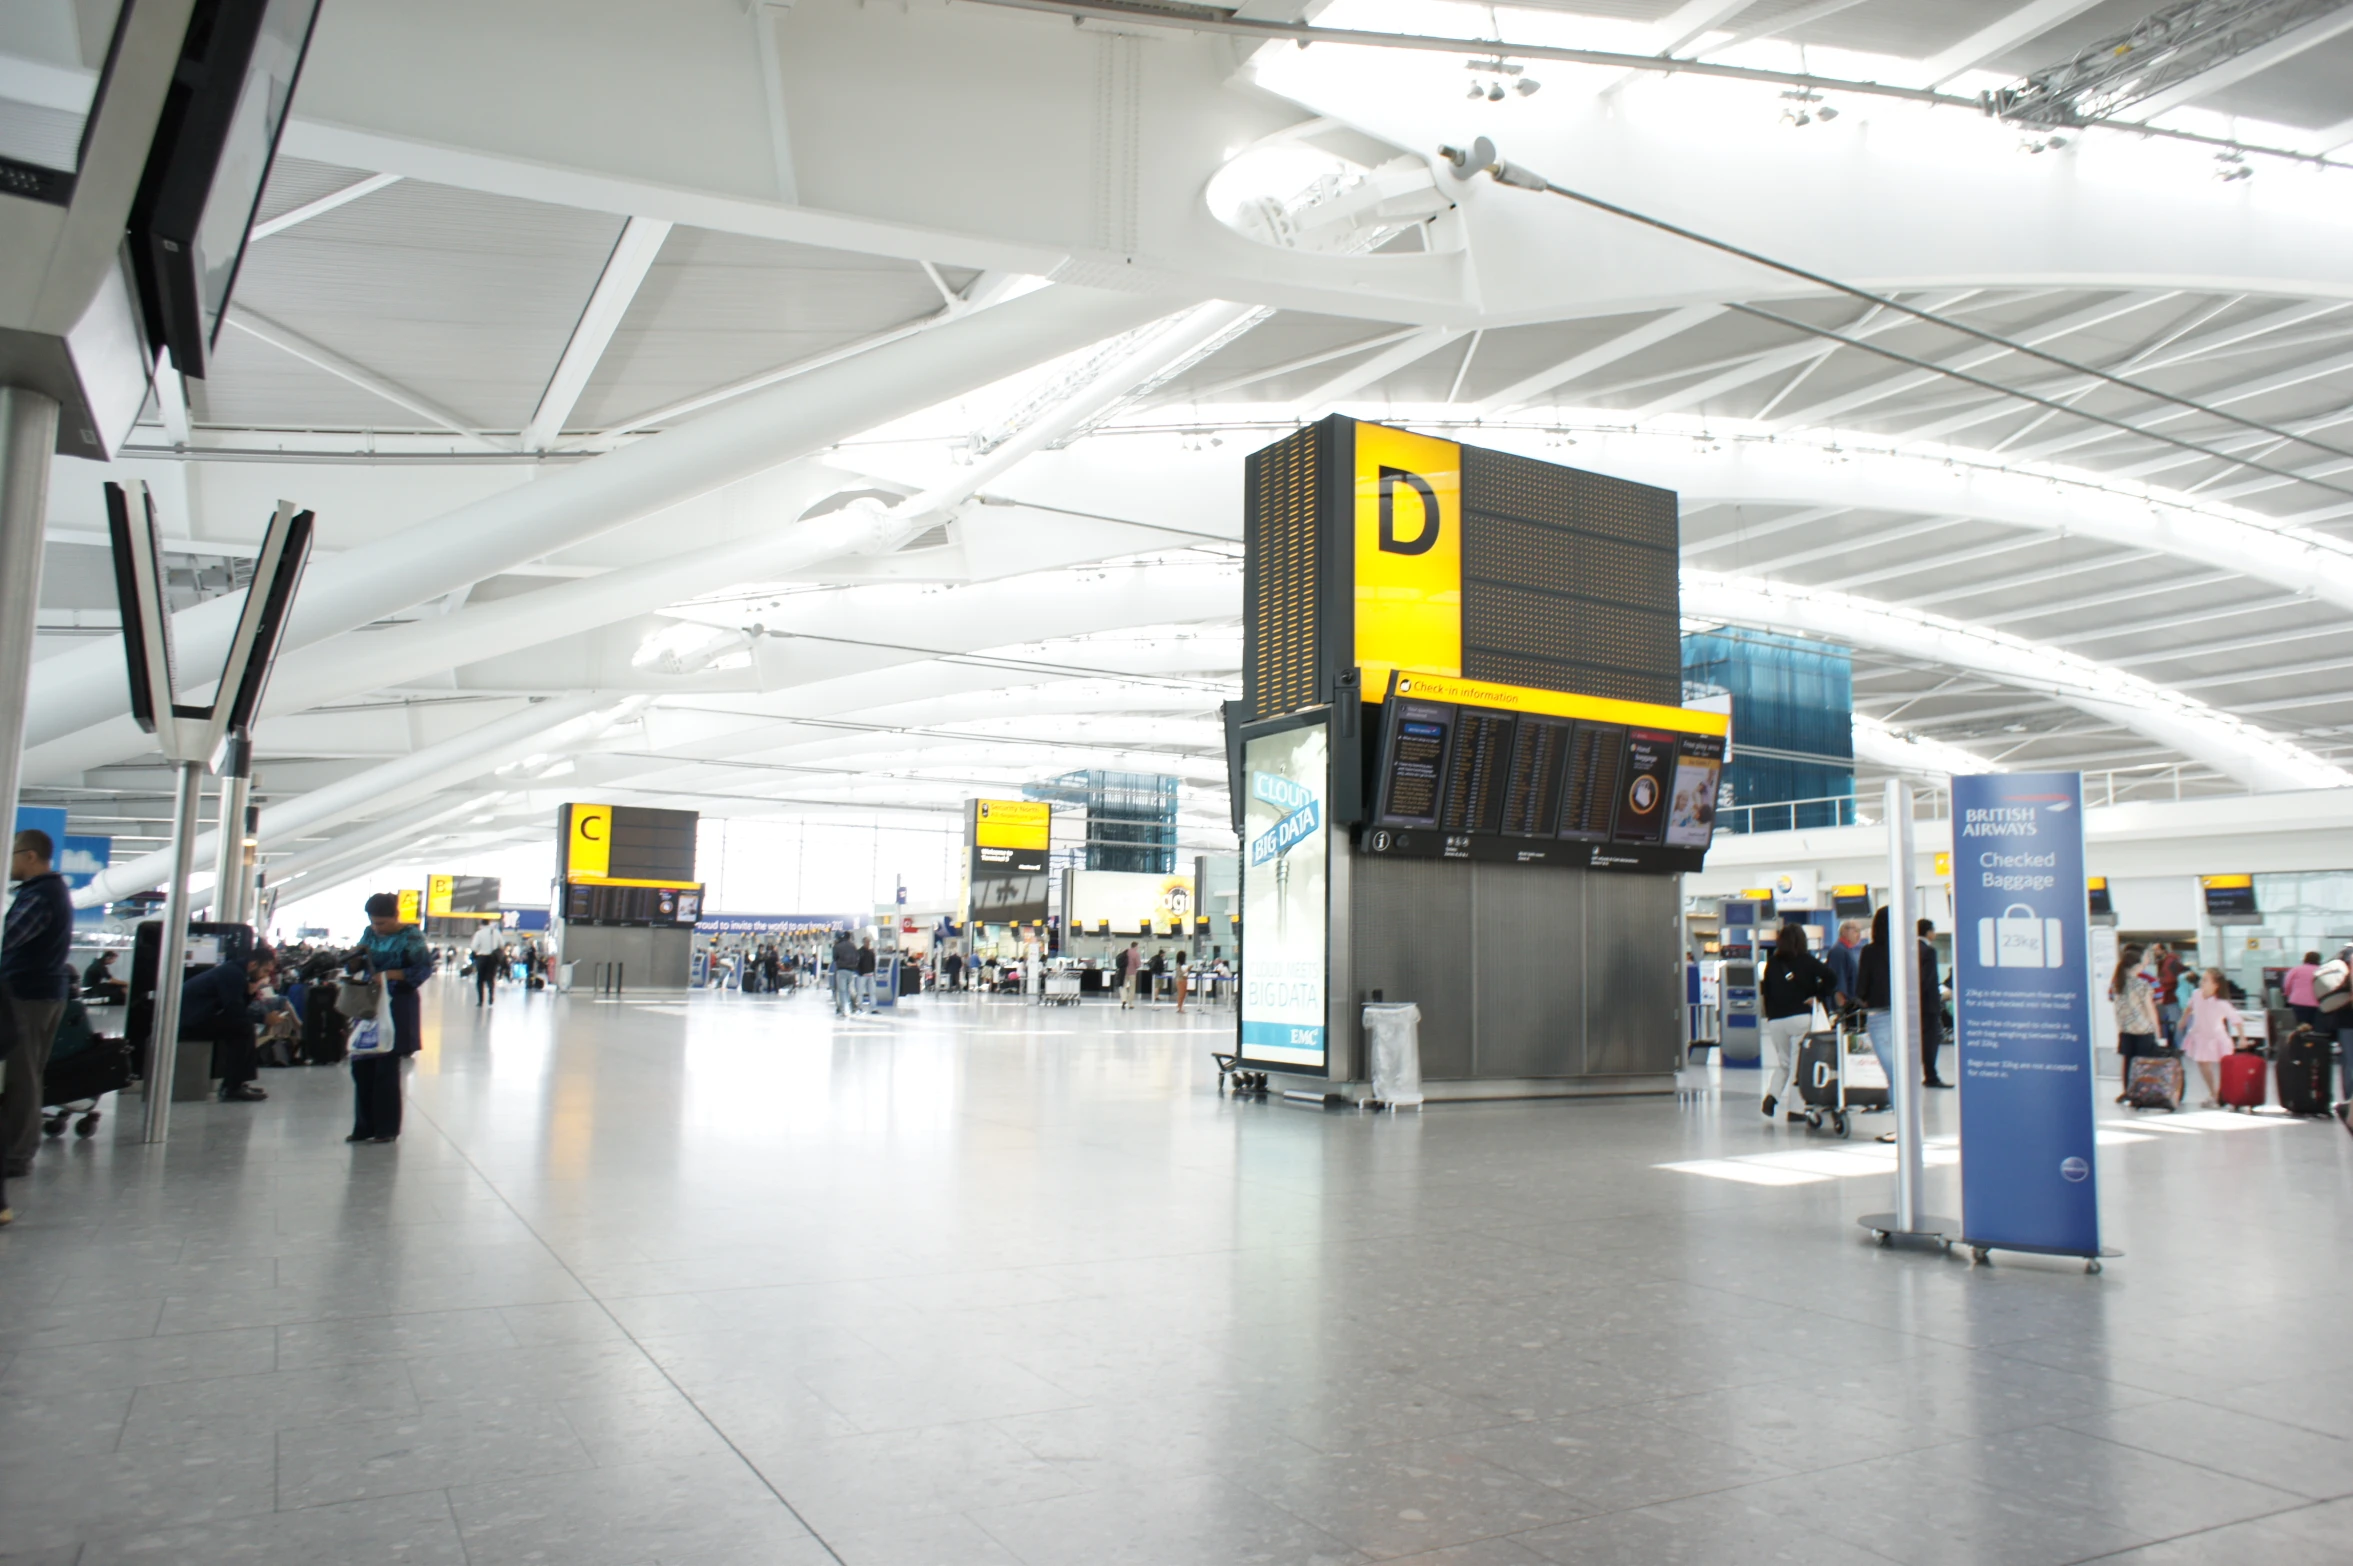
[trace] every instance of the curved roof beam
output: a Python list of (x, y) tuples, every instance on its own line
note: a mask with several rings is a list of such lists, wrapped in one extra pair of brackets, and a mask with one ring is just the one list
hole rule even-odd
[[(2027, 531), (2091, 537), (2214, 566), (2353, 610), (2353, 545), (2312, 529), (2286, 525), (2255, 512), (2164, 487), (2065, 465), (2004, 461), (1964, 447), (1894, 446), (1871, 432), (1822, 430), (1800, 435), (1757, 435), (1734, 423), (1634, 431), (1606, 427), (1624, 416), (1604, 410), (1561, 410), (1557, 424), (1576, 431), (1575, 464), (1676, 490), (1685, 504), (1732, 503), (1854, 508), (1973, 518)], [(1543, 431), (1482, 428), (1473, 437), (1482, 444), (1548, 457)], [(1393, 421), (1436, 428), (1444, 416), (1425, 424), (1404, 413)]]
[(1681, 581), (1685, 617), (1800, 633), (1930, 661), (2045, 695), (2152, 740), (2259, 791), (2353, 786), (2353, 774), (2290, 742), (2195, 699), (2124, 671), (2055, 647), (1934, 615), (1844, 594), (1685, 568)]

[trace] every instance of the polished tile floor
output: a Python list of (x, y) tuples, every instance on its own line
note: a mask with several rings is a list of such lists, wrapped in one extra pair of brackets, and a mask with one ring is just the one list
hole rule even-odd
[[(1239, 1562), (1730, 1563), (2346, 1562), (2353, 1554), (2353, 1140), (2329, 1122), (2115, 1134), (2100, 1151), (2109, 1239), (2128, 1253), (2095, 1278), (2072, 1265), (1881, 1251), (1852, 1222), (1890, 1199), (1883, 1171), (1779, 1153), (1872, 1157), (1761, 1122), (1747, 1082), (1640, 1101), (1457, 1106), (1393, 1120), (1220, 1099), (1208, 1055), (1225, 1016), (943, 1003), (838, 1025), (818, 1000), (717, 995), (619, 1006), (512, 993), (485, 1015), (443, 982), (397, 1147), (345, 1147), (349, 1085), (340, 1070), (270, 1072), (264, 1106), (180, 1105), (167, 1154), (103, 1133), (46, 1147), (0, 1242), (0, 1558), (48, 1563), (158, 1562), (1152, 1566)], [(1939, 1210), (1954, 1201), (1950, 1166), (1930, 1171)], [(1952, 1096), (1937, 1095), (1932, 1131), (1951, 1134)], [(1779, 1173), (1706, 1179), (1711, 1162)]]

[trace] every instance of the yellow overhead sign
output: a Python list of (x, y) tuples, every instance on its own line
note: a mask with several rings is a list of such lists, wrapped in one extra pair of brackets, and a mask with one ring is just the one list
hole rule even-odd
[(975, 800), (974, 844), (978, 847), (1021, 849), (1044, 851), (1050, 847), (1051, 806), (1048, 802), (993, 800)]
[(400, 922), (410, 924), (419, 922), (423, 895), (420, 891), (412, 889), (403, 889), (398, 892), (398, 911), (397, 916)]
[(596, 881), (608, 875), (611, 862), (611, 839), (613, 824), (613, 806), (599, 804), (570, 803), (565, 848), (565, 877), (571, 881)]
[(2201, 887), (2211, 890), (2252, 888), (2252, 876), (2248, 874), (2223, 874), (2200, 876)]
[(1397, 693), (1425, 700), (1548, 716), (1669, 729), (1679, 732), (1722, 736), (1728, 734), (1730, 719), (1725, 713), (1507, 685), (1416, 670), (1398, 672)]
[(1356, 427), (1354, 489), (1354, 660), (1362, 669), (1367, 699), (1381, 700), (1393, 667), (1459, 674), (1462, 667), (1462, 560), (1461, 445), (1367, 422)]

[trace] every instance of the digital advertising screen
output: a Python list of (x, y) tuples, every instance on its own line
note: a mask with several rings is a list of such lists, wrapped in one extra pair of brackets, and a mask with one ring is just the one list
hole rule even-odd
[(1265, 1069), (1320, 1075), (1328, 1069), (1327, 1023), (1330, 754), (1327, 730), (1320, 716), (1243, 740), (1246, 795), (1241, 873), (1241, 986), (1238, 1053), (1245, 1063)]
[(1713, 835), (1729, 723), (1722, 714), (1401, 671), (1383, 708), (1377, 798), (1363, 845), (1372, 853), (1664, 873), (1700, 869)]
[(2089, 916), (2093, 918), (2113, 918), (2114, 912), (2107, 878), (2103, 876), (2094, 876), (2087, 879), (2087, 907)]

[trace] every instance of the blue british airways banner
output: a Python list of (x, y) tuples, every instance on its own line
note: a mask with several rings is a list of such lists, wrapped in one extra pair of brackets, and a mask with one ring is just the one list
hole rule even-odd
[(1958, 1043), (1964, 1233), (1971, 1244), (2092, 1256), (2099, 1253), (2085, 867), (2080, 773), (1955, 776), (1953, 780), (1954, 963)]

